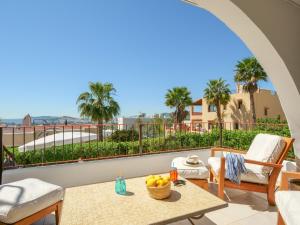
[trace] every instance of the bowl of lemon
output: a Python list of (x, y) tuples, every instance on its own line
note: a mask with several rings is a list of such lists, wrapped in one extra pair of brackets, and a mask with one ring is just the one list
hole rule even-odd
[(151, 198), (157, 199), (159, 200), (164, 199), (169, 197), (171, 193), (171, 186), (170, 177), (168, 176), (151, 175), (146, 178), (146, 186), (149, 194)]

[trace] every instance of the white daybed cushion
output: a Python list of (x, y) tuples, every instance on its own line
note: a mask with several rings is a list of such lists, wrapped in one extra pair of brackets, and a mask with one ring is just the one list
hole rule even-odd
[(0, 221), (9, 224), (14, 223), (35, 213), (63, 199), (64, 194), (64, 190), (62, 187), (55, 185), (36, 179), (30, 178), (6, 184), (0, 186)]
[[(283, 138), (281, 136), (266, 134), (258, 134), (254, 139), (249, 149), (245, 155), (244, 157), (247, 159), (250, 159), (262, 162), (269, 162), (276, 163), (280, 156), (285, 146), (285, 142)], [(254, 172), (258, 174), (268, 174), (273, 169), (270, 167), (262, 166), (251, 164), (246, 164), (247, 169), (249, 169)]]
[[(250, 167), (249, 169), (246, 163), (246, 167), (248, 172), (247, 174), (242, 174), (241, 176), (241, 180), (244, 181), (254, 183), (267, 184), (268, 182), (268, 175), (266, 174), (255, 173), (255, 171), (252, 171)], [(208, 159), (208, 163), (211, 169), (217, 174), (219, 173), (221, 160), (220, 159), (222, 158), (218, 157), (211, 157)], [(225, 170), (226, 168), (226, 163), (225, 165)]]
[(205, 165), (202, 163), (199, 164), (199, 166), (190, 166), (186, 165), (182, 162), (187, 159), (184, 157), (177, 157), (172, 160), (172, 164), (171, 165), (172, 167), (176, 167), (179, 174), (181, 176), (188, 179), (207, 179), (209, 176), (209, 172)]
[(275, 201), (281, 215), (286, 225), (299, 225), (300, 219), (300, 191), (277, 191), (275, 195)]

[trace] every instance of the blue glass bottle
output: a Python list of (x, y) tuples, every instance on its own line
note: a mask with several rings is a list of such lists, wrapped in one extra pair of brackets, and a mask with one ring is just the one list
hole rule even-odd
[(122, 177), (117, 177), (116, 180), (115, 187), (115, 191), (117, 194), (124, 195), (126, 194), (126, 183), (124, 178)]
[(120, 177), (117, 177), (115, 183), (115, 191), (118, 195), (120, 192)]

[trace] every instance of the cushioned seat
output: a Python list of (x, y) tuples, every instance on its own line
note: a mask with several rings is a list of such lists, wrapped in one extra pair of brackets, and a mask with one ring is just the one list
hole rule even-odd
[(31, 178), (23, 180), (6, 184), (0, 186), (0, 222), (9, 224), (14, 223), (18, 221), (52, 205), (58, 202), (63, 199), (64, 194), (64, 190), (62, 187), (55, 185), (36, 179)]
[[(241, 176), (241, 180), (247, 182), (256, 183), (267, 184), (268, 182), (268, 174), (260, 173), (254, 173), (256, 172), (252, 170), (253, 168), (254, 167), (247, 168), (249, 167), (248, 164), (245, 164), (248, 172), (246, 173), (248, 174), (242, 174)], [(218, 175), (219, 173), (221, 163), (219, 162), (221, 161), (220, 157), (211, 157), (208, 159), (208, 163), (211, 169)], [(226, 168), (226, 163), (225, 165), (225, 170)]]
[(276, 192), (275, 197), (276, 204), (284, 221), (286, 225), (299, 225), (300, 219), (300, 191), (280, 191)]

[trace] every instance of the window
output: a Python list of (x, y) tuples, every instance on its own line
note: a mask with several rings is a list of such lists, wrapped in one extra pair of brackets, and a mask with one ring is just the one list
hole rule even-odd
[(196, 113), (201, 113), (202, 111), (202, 106), (198, 105), (194, 105), (196, 106), (193, 106), (193, 112)]
[(214, 104), (210, 104), (208, 107), (208, 112), (216, 112), (217, 110), (216, 111), (216, 106)]
[(243, 104), (243, 101), (242, 100), (238, 100), (238, 109), (241, 109)]
[(237, 130), (239, 129), (239, 123), (234, 123), (234, 129)]
[(264, 110), (264, 115), (267, 116), (268, 116), (268, 112), (269, 108), (265, 107)]

